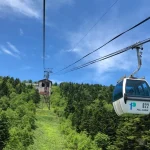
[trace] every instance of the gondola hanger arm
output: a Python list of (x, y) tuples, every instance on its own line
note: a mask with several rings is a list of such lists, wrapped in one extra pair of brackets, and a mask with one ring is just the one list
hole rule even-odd
[(142, 51), (140, 51), (144, 49), (143, 48), (142, 44), (140, 45), (139, 45), (136, 47), (135, 48), (137, 53), (138, 67), (130, 76), (131, 77), (132, 77), (140, 70), (142, 63)]

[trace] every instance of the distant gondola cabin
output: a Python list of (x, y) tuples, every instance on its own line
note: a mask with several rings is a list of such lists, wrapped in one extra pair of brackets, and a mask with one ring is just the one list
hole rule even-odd
[(50, 95), (51, 93), (52, 81), (44, 79), (39, 81), (38, 82), (38, 87), (39, 85), (38, 89), (40, 94), (43, 95)]

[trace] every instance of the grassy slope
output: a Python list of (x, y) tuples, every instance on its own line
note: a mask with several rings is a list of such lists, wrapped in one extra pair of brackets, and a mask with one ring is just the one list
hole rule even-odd
[(59, 123), (59, 118), (55, 115), (51, 109), (50, 111), (46, 108), (44, 109), (37, 109), (37, 124), (38, 128), (35, 131), (35, 136), (34, 145), (30, 146), (29, 149), (30, 150), (61, 150), (66, 149), (64, 145), (65, 145), (65, 142), (64, 137), (61, 133), (59, 127), (60, 121)]
[[(37, 121), (37, 125), (38, 127), (35, 131), (34, 137), (35, 136), (34, 144), (27, 149), (30, 150), (71, 150), (75, 149), (82, 150), (89, 150), (87, 149), (96, 150), (101, 150), (95, 146), (92, 142), (90, 138), (88, 138), (86, 134), (77, 133), (72, 127), (70, 121), (66, 120), (67, 121), (63, 122), (65, 120), (60, 117), (63, 116), (64, 111), (63, 110), (65, 106), (65, 101), (62, 97), (61, 99), (59, 87), (53, 86), (53, 93), (51, 97), (51, 101), (52, 105), (51, 106), (51, 110), (49, 111), (45, 105), (45, 109), (37, 109), (37, 113), (36, 115)], [(56, 113), (55, 114), (53, 110), (55, 110)], [(61, 121), (59, 120), (60, 118), (61, 120)], [(62, 134), (63, 132), (64, 134), (64, 135)], [(60, 125), (61, 122), (61, 127)]]

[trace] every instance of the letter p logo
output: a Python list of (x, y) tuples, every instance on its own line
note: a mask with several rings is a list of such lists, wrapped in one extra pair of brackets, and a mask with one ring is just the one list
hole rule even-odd
[(136, 107), (136, 103), (135, 102), (131, 102), (130, 105), (130, 109), (131, 111), (133, 107)]

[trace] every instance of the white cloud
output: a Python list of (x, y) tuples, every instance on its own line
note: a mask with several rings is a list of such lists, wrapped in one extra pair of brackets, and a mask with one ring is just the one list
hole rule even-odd
[(37, 6), (37, 2), (36, 2), (32, 0), (1, 0), (0, 3), (0, 9), (1, 13), (5, 13), (3, 12), (8, 13), (13, 12), (19, 14), (21, 14), (25, 16), (33, 18), (38, 18), (36, 19), (40, 18), (40, 16), (39, 11)]
[[(45, 59), (49, 59), (50, 57), (50, 55), (46, 54), (45, 57)], [(40, 57), (43, 59), (43, 56)]]
[[(100, 35), (97, 34), (98, 30), (97, 29), (92, 32), (86, 39), (87, 40), (83, 40), (75, 49), (67, 51), (68, 52), (74, 52), (81, 57), (85, 55), (89, 52), (90, 52), (106, 42), (107, 40), (105, 39), (111, 39), (112, 36), (113, 38), (114, 33), (111, 33), (107, 34), (107, 28), (104, 30), (103, 28)], [(127, 55), (129, 54), (123, 54), (109, 59), (92, 65), (88, 68), (92, 68), (96, 69), (97, 73), (103, 73), (112, 70), (112, 71), (118, 69), (128, 70), (133, 66), (132, 62), (131, 65), (129, 62), (131, 61), (123, 61), (127, 58), (130, 59), (128, 58), (132, 59), (132, 56), (131, 58)], [(84, 61), (85, 62), (90, 61), (88, 60), (93, 60), (100, 57), (104, 56), (115, 51), (125, 47), (128, 46), (127, 42), (122, 43), (122, 42), (118, 44), (116, 43), (110, 44), (106, 47), (87, 57)], [(73, 33), (71, 37), (68, 37), (71, 39), (70, 44), (70, 45), (74, 45), (74, 41), (73, 43), (72, 40), (75, 36), (78, 39), (80, 39), (76, 33)], [(79, 37), (81, 37), (80, 34)], [(80, 33), (81, 35), (81, 32)], [(123, 58), (125, 59), (122, 59)]]
[(14, 45), (9, 42), (7, 42), (8, 45), (10, 49), (14, 51), (14, 52), (19, 54), (20, 52)]
[[(66, 36), (68, 43), (69, 51), (65, 51), (68, 52), (75, 52), (79, 59), (88, 53), (94, 50), (102, 45), (111, 39), (118, 34), (127, 29), (135, 24), (139, 21), (141, 21), (142, 20), (136, 17), (136, 20), (132, 20), (129, 25), (129, 21), (130, 19), (131, 21), (130, 15), (127, 21), (126, 19), (127, 24), (126, 22), (121, 20), (119, 21), (121, 22), (117, 23), (116, 22), (117, 19), (115, 17), (108, 20), (99, 24), (75, 47), (76, 43), (81, 40), (92, 25), (90, 24), (95, 21), (90, 20), (85, 23), (83, 23), (77, 31), (69, 33)], [(137, 62), (136, 53), (131, 50), (130, 51), (100, 62), (94, 64), (89, 66), (88, 68), (95, 72), (95, 77), (91, 78), (98, 81), (102, 76), (106, 76), (106, 80), (108, 78), (107, 76), (108, 72), (111, 73), (120, 73), (123, 75), (127, 73), (129, 73), (126, 75), (128, 75), (134, 71), (137, 67)], [(84, 59), (82, 63), (81, 62), (76, 64), (76, 66), (80, 66), (79, 65), (84, 63), (98, 58), (126, 47), (135, 43), (141, 40), (143, 40), (148, 36), (147, 32), (142, 38), (139, 32), (142, 32), (142, 27), (138, 32), (138, 29), (134, 30), (133, 31), (126, 34), (120, 38), (108, 44), (108, 45), (89, 56)], [(76, 48), (79, 51), (75, 51)], [(68, 55), (67, 52), (66, 55)]]
[(81, 51), (81, 49), (77, 48), (73, 48), (75, 49), (71, 49), (67, 50), (63, 49), (59, 52), (61, 53), (66, 52), (77, 52), (77, 53)]
[(20, 58), (18, 55), (14, 54), (9, 50), (2, 46), (1, 45), (1, 49), (4, 53), (17, 58)]
[[(108, 59), (100, 62), (98, 62), (89, 66), (88, 68), (93, 69), (96, 71), (96, 77), (98, 73), (99, 75), (99, 77), (107, 73), (107, 72), (122, 71), (120, 70), (129, 71), (131, 70), (132, 73), (132, 68), (135, 68), (137, 63), (136, 57), (136, 53), (133, 53), (133, 51), (130, 51)], [(109, 54), (126, 47), (130, 45), (131, 42), (127, 41), (123, 41), (119, 43), (118, 44), (114, 42), (113, 44), (110, 44), (104, 48), (101, 49), (91, 55), (90, 55), (82, 62), (87, 62), (104, 56)], [(76, 51), (77, 55), (79, 55), (80, 58), (89, 52), (90, 52), (101, 45), (105, 43), (103, 39), (102, 40), (100, 36), (93, 38), (94, 36), (92, 35), (88, 38), (77, 47), (77, 49), (80, 49), (80, 51)], [(105, 30), (103, 33), (101, 31), (101, 36), (105, 37), (107, 35), (109, 40), (110, 34), (108, 37), (108, 34), (104, 35), (105, 34)], [(133, 64), (133, 59), (136, 62), (134, 63)], [(96, 30), (95, 32), (97, 32)], [(132, 39), (131, 41), (133, 41)], [(78, 63), (77, 65), (79, 65)], [(94, 47), (96, 48), (93, 48)]]
[[(22, 15), (27, 17), (32, 18), (40, 19), (42, 15), (43, 4), (43, 0), (0, 0), (0, 12), (1, 12), (0, 16), (4, 15), (10, 16), (6, 14), (17, 15)], [(47, 1), (46, 2), (46, 8), (49, 8), (50, 11), (55, 10), (57, 10), (61, 8), (62, 6), (67, 5), (72, 5), (74, 4), (74, 0), (49, 0)], [(45, 23), (49, 26), (54, 26), (53, 23), (49, 22), (51, 23)]]
[(23, 30), (21, 28), (19, 29), (20, 35), (21, 36), (25, 35), (24, 34)]

